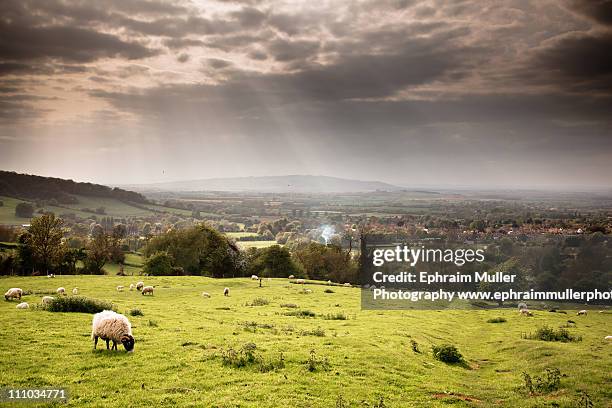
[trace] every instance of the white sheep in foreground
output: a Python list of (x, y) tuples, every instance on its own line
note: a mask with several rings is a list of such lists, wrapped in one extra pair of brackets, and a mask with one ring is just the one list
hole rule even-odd
[(256, 275), (252, 275), (251, 278), (251, 280), (259, 280), (259, 277)]
[(20, 288), (10, 288), (4, 295), (6, 300), (15, 299), (15, 298), (20, 300), (23, 294), (23, 290)]
[(201, 296), (206, 298), (210, 298), (212, 296), (207, 292), (202, 292)]
[(134, 284), (130, 284), (129, 289), (131, 291), (133, 291), (135, 289), (135, 285)]
[(153, 295), (153, 290), (154, 290), (153, 286), (146, 286), (142, 288), (142, 295), (144, 295), (148, 294)]
[(138, 283), (137, 281), (136, 288), (137, 290), (142, 291), (142, 290), (144, 286), (144, 282), (140, 281)]
[(21, 302), (23, 303), (19, 303), (16, 307), (18, 309), (27, 309), (29, 308), (29, 304), (26, 302)]
[(133, 352), (135, 340), (133, 336), (132, 336), (131, 325), (129, 321), (125, 316), (109, 310), (105, 310), (94, 315), (92, 323), (92, 333), (91, 337), (94, 341), (94, 349), (96, 349), (98, 338), (106, 341), (107, 351), (109, 348), (109, 341), (113, 341), (112, 349), (116, 351), (118, 342), (123, 344), (127, 352)]
[(78, 295), (79, 291), (78, 288), (74, 287), (76, 288), (73, 288), (72, 293), (74, 295)]
[(64, 287), (58, 287), (56, 291), (58, 295), (65, 295), (65, 293), (66, 291)]
[(230, 294), (230, 290), (227, 286), (225, 289), (224, 287), (224, 296), (229, 296)]
[(296, 282), (296, 284), (305, 284), (305, 280), (303, 279), (297, 279)]
[(42, 299), (42, 304), (50, 304), (54, 299), (54, 297), (50, 296), (44, 296)]
[(291, 275), (287, 278), (289, 279), (293, 279), (296, 277), (293, 275)]
[(120, 285), (116, 287), (116, 289), (118, 292), (122, 292), (124, 290), (124, 286)]
[(587, 310), (581, 310), (577, 312), (578, 317), (579, 316), (582, 315), (586, 316), (587, 314)]

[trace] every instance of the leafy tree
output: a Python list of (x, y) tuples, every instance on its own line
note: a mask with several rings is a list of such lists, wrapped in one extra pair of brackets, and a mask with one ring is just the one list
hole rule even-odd
[(173, 261), (172, 257), (167, 253), (169, 252), (161, 251), (153, 254), (145, 260), (143, 268), (143, 272), (154, 276), (173, 275)]
[(302, 265), (308, 277), (312, 279), (325, 280), (329, 279), (338, 282), (358, 282), (358, 271), (357, 266), (353, 260), (337, 245), (328, 245), (312, 242), (294, 252), (294, 258)]
[(248, 262), (247, 270), (249, 275), (256, 275), (260, 277), (287, 277), (291, 275), (299, 275), (304, 272), (291, 257), (289, 250), (278, 245), (274, 245), (269, 247), (259, 249), (251, 248), (247, 254)]
[(32, 217), (34, 212), (34, 208), (31, 204), (23, 202), (21, 202), (16, 205), (15, 210), (15, 215), (18, 217), (26, 218), (30, 218)]
[(30, 247), (36, 265), (40, 266), (43, 271), (47, 272), (52, 269), (62, 252), (63, 220), (52, 214), (46, 214), (40, 217), (33, 218), (30, 226), (25, 244)]
[[(514, 275), (515, 277), (514, 282), (481, 282), (479, 288), (481, 291), (496, 292), (500, 292), (509, 291), (511, 288), (516, 291), (526, 290), (527, 286), (527, 270), (521, 266), (518, 258), (510, 258), (510, 259), (488, 271), (486, 274), (493, 275), (497, 272), (501, 272), (505, 275)], [(501, 306), (503, 303), (500, 299), (497, 303)]]
[(87, 255), (84, 261), (85, 266), (85, 270), (92, 274), (102, 274), (102, 269), (106, 263), (110, 258), (110, 254), (109, 247), (110, 247), (108, 235), (103, 233), (91, 238), (87, 250)]

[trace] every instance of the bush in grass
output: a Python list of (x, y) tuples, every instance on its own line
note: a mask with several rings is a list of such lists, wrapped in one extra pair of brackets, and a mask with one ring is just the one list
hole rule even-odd
[(503, 323), (508, 321), (505, 318), (501, 317), (497, 317), (495, 318), (494, 318), (487, 320), (487, 323)]
[(317, 329), (307, 330), (302, 330), (298, 333), (303, 336), (308, 336), (325, 337), (325, 330), (320, 327), (315, 328)]
[(545, 327), (538, 328), (535, 333), (524, 336), (526, 339), (530, 339), (544, 341), (572, 342), (580, 341), (583, 339), (579, 336), (575, 336), (569, 333), (569, 331), (563, 328), (556, 330), (547, 326), (543, 326)]
[(315, 349), (311, 349), (309, 357), (307, 363), (308, 371), (313, 372), (321, 370), (326, 371), (330, 369), (330, 364), (327, 358), (321, 358), (317, 357)]
[(324, 320), (348, 320), (348, 316), (343, 313), (330, 313), (322, 316)]
[(246, 306), (264, 306), (269, 304), (269, 299), (259, 297), (254, 299), (249, 303), (248, 301), (246, 304)]
[(237, 350), (230, 348), (221, 351), (222, 365), (235, 368), (252, 367), (256, 368), (261, 372), (267, 372), (282, 368), (284, 368), (284, 357), (281, 352), (278, 360), (269, 359), (269, 360), (265, 359), (255, 351), (257, 348), (255, 343), (247, 343)]
[(89, 313), (97, 313), (106, 310), (116, 310), (111, 302), (79, 296), (68, 296), (66, 297), (56, 297), (51, 301), (43, 306), (44, 309), (51, 312), (66, 312)]
[(454, 345), (450, 344), (443, 344), (441, 345), (432, 345), (432, 351), (434, 358), (440, 361), (447, 363), (453, 364), (464, 363), (464, 359), (462, 355), (459, 351)]
[(296, 316), (302, 318), (315, 317), (316, 315), (317, 314), (309, 310), (299, 310), (297, 311), (287, 312), (283, 315), (290, 316)]
[(281, 304), (280, 307), (287, 308), (298, 308), (298, 305), (293, 303), (283, 303), (285, 304)]
[(413, 352), (416, 353), (420, 353), (419, 346), (417, 342), (413, 339), (410, 340), (411, 344), (411, 347)]
[(326, 289), (325, 288), (324, 293), (335, 293), (334, 291), (328, 288), (329, 289)]
[(547, 368), (542, 376), (537, 376), (533, 377), (529, 374), (525, 372), (522, 373), (525, 388), (529, 394), (547, 393), (558, 390), (560, 386), (561, 377), (561, 373), (559, 369), (549, 369)]
[(133, 316), (144, 316), (144, 314), (140, 309), (136, 308), (137, 309), (131, 309), (129, 312), (130, 315)]

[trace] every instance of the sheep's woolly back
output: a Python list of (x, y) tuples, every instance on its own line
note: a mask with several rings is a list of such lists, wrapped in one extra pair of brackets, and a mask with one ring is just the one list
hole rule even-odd
[(21, 302), (23, 303), (19, 303), (16, 307), (18, 309), (27, 309), (29, 308), (29, 304), (26, 302)]
[(153, 290), (154, 290), (153, 286), (146, 286), (142, 288), (142, 294), (153, 294)]
[(12, 297), (10, 298), (19, 297), (19, 298), (21, 297), (23, 293), (22, 289), (18, 288), (11, 288), (5, 293), (5, 297)]
[(65, 293), (65, 289), (64, 287), (60, 287), (55, 291), (59, 294), (63, 294)]
[(52, 302), (54, 299), (54, 297), (50, 296), (44, 296), (42, 299), (42, 303), (44, 304), (48, 304)]
[(73, 296), (74, 295), (78, 295), (78, 288), (74, 288), (72, 291)]
[(123, 315), (106, 309), (105, 311), (95, 314), (93, 318), (92, 327), (92, 340), (97, 336), (104, 340), (112, 340), (120, 344), (122, 336), (127, 335), (132, 335), (131, 325), (128, 319)]
[(137, 281), (136, 288), (136, 289), (141, 290), (142, 290), (142, 289), (144, 286), (144, 282), (140, 281), (138, 283)]

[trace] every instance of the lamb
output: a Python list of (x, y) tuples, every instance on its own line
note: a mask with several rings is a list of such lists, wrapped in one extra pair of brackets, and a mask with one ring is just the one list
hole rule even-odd
[(201, 296), (206, 298), (210, 298), (212, 296), (207, 292), (202, 292)]
[(54, 297), (50, 296), (44, 296), (42, 299), (42, 304), (50, 304), (54, 299)]
[(327, 285), (331, 285), (332, 284), (331, 280), (328, 280), (327, 283)]
[(224, 296), (229, 296), (230, 294), (230, 289), (227, 287), (225, 287), (224, 290)]
[(287, 278), (290, 279), (295, 279), (295, 276), (293, 275), (291, 275)]
[(142, 290), (144, 286), (144, 282), (140, 281), (138, 283), (137, 281), (136, 288), (137, 290), (142, 291)]
[(10, 288), (4, 295), (6, 300), (16, 299), (21, 300), (21, 298), (23, 294), (23, 290), (20, 288)]
[(310, 289), (306, 289), (305, 288), (304, 293), (308, 294), (312, 293), (312, 290)]
[(122, 292), (124, 290), (124, 286), (120, 285), (116, 287), (116, 289), (118, 292)]
[(612, 340), (612, 335), (609, 335), (604, 338), (606, 340)]
[(251, 278), (251, 280), (259, 280), (258, 276), (256, 275), (252, 275)]
[(527, 309), (521, 309), (519, 312), (520, 315), (524, 315), (529, 317), (533, 317), (533, 313), (531, 312)]
[(65, 289), (64, 287), (59, 287), (56, 291), (58, 295), (65, 295), (66, 290)]
[(129, 289), (131, 291), (133, 291), (135, 289), (135, 285), (134, 284), (130, 284)]
[(303, 279), (297, 279), (296, 282), (296, 284), (305, 284), (305, 280)]
[(154, 290), (153, 286), (146, 286), (144, 287), (143, 287), (141, 292), (143, 296), (144, 295), (148, 294), (153, 295), (153, 290)]
[(55, 278), (55, 274), (47, 274), (47, 278)]
[(78, 295), (78, 288), (74, 287), (76, 288), (73, 288), (72, 293), (74, 295)]
[(351, 284), (347, 282), (348, 283), (344, 283), (344, 286), (347, 287), (351, 287), (352, 285)]
[(27, 309), (29, 308), (29, 304), (26, 302), (21, 302), (23, 303), (19, 303), (16, 307), (18, 309)]
[(578, 317), (579, 316), (583, 315), (586, 316), (587, 314), (587, 310), (581, 310), (577, 312)]
[(128, 352), (133, 352), (135, 341), (132, 335), (131, 326), (130, 322), (125, 316), (109, 310), (105, 310), (94, 315), (92, 323), (92, 333), (91, 337), (94, 341), (94, 350), (96, 349), (98, 338), (106, 341), (107, 351), (109, 348), (109, 341), (113, 341), (112, 350), (117, 350), (117, 345), (120, 341)]

